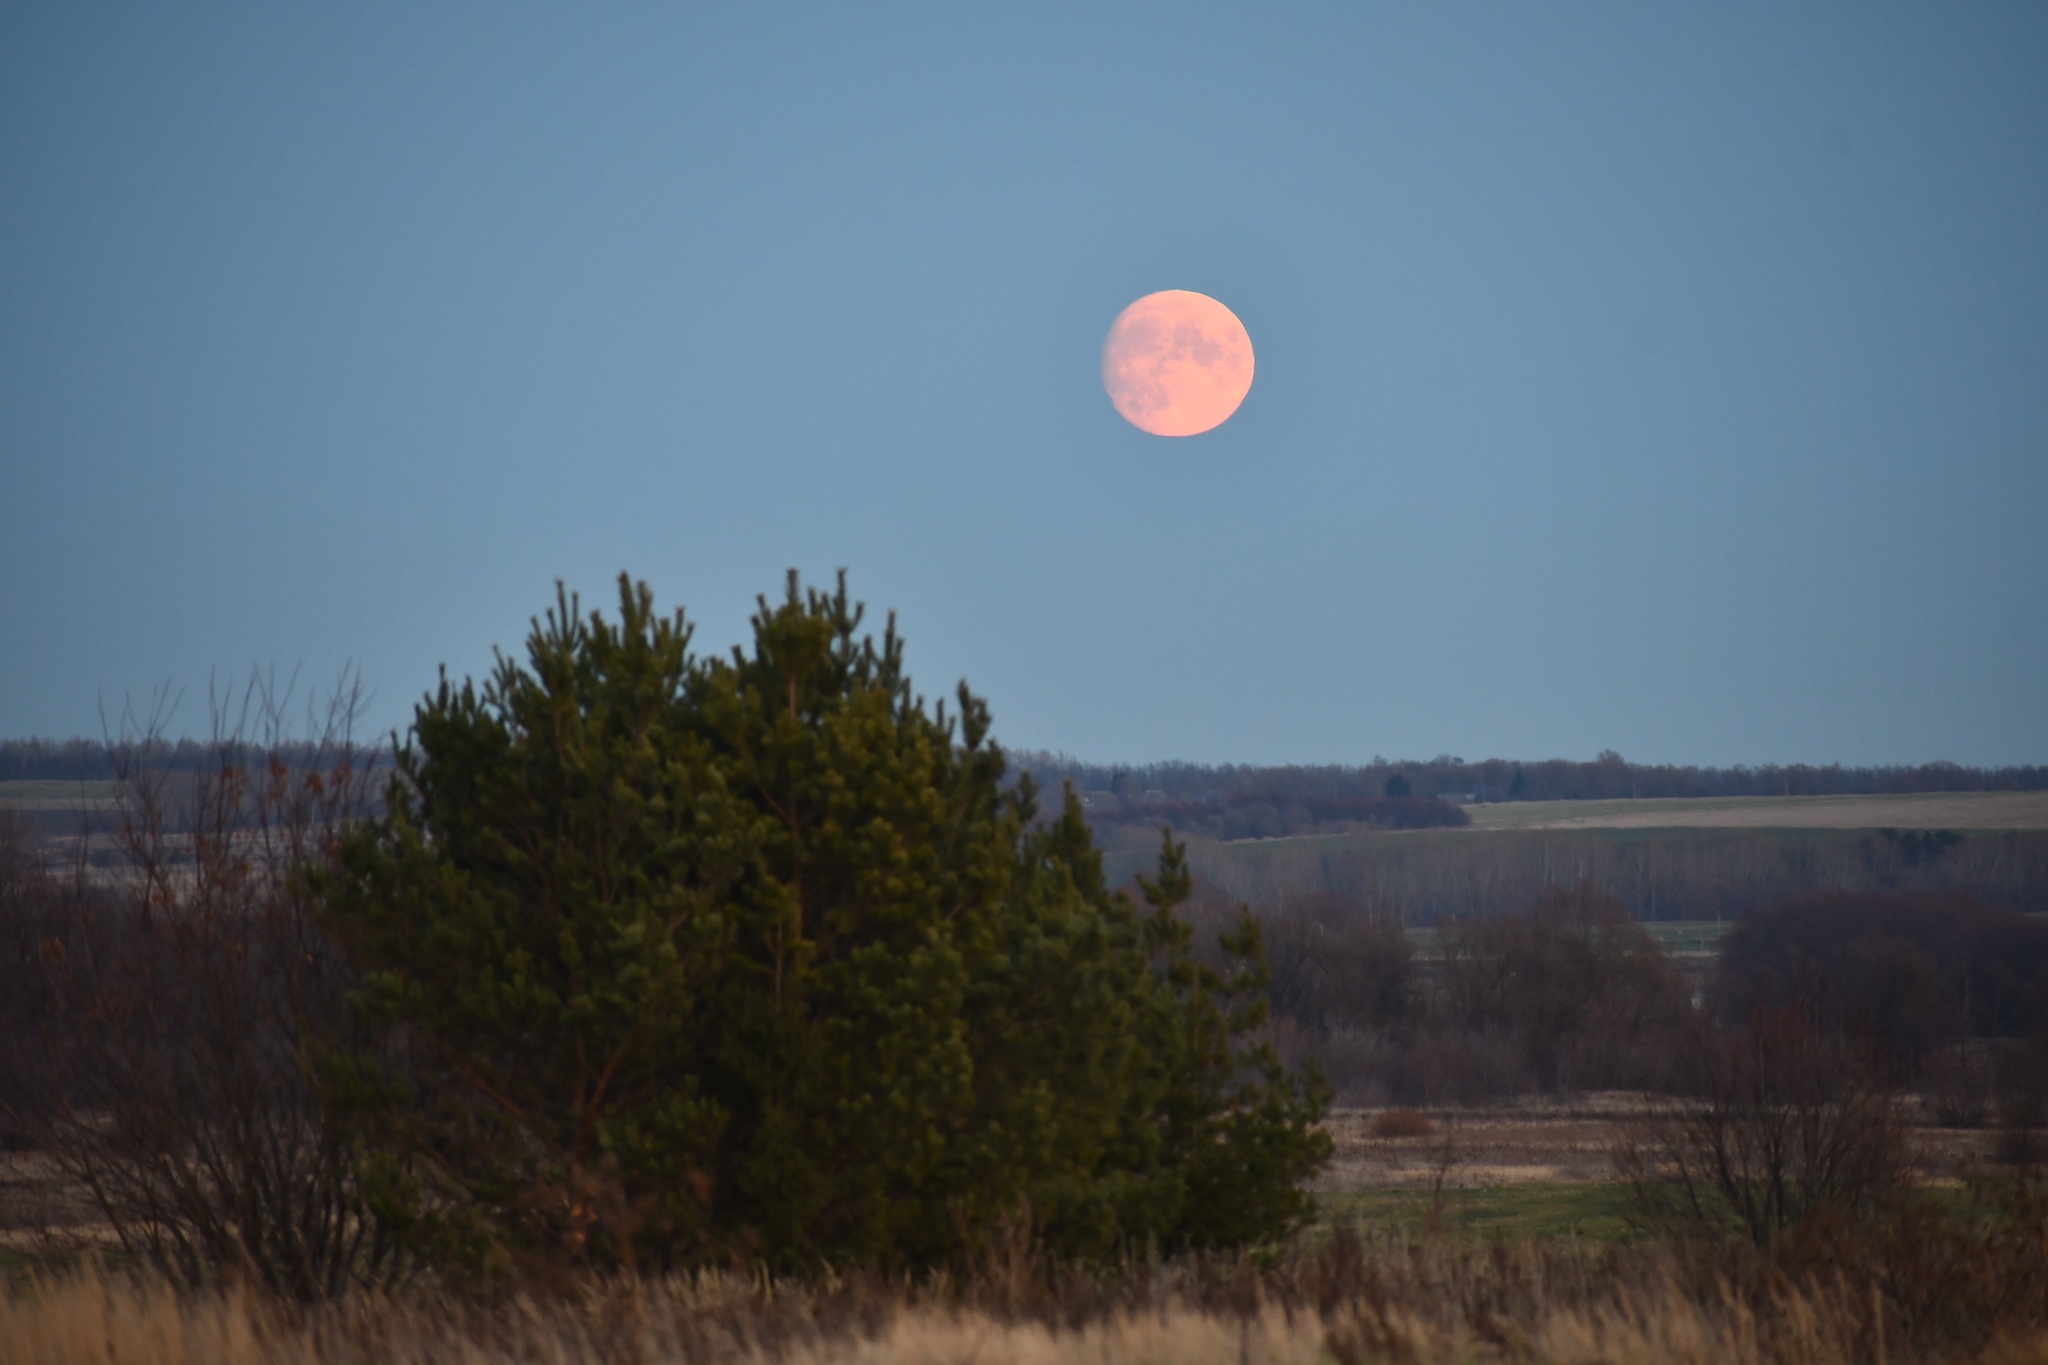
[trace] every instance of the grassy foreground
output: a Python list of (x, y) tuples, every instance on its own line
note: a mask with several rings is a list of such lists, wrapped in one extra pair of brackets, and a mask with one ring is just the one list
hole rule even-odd
[(1177, 1261), (1094, 1274), (1040, 1264), (1022, 1247), (963, 1278), (911, 1282), (866, 1274), (789, 1283), (721, 1272), (644, 1281), (581, 1279), (523, 1291), (368, 1293), (307, 1310), (239, 1290), (179, 1294), (161, 1283), (90, 1271), (22, 1282), (0, 1297), (0, 1355), (13, 1365), (332, 1365), (546, 1362), (837, 1365), (1054, 1365), (1205, 1365), (1477, 1362), (1804, 1365), (1923, 1361), (2048, 1362), (2048, 1262), (2035, 1238), (1878, 1238), (1870, 1252), (1797, 1270), (1726, 1247), (1655, 1241), (1603, 1245), (1576, 1238), (1399, 1240), (1339, 1221), (1329, 1235), (1273, 1255)]

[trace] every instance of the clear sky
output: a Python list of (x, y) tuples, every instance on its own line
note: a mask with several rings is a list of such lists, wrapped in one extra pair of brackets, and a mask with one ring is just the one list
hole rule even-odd
[[(2002, 5), (553, 5), (11, 5), (0, 19), (0, 735), (98, 733), (101, 701), (273, 664), (320, 682), (353, 660), (375, 691), (374, 722), (401, 724), (440, 666), (480, 674), (564, 580), (601, 604), (624, 568), (700, 621), (699, 645), (724, 650), (790, 565), (899, 612), (920, 689), (945, 694), (962, 675), (992, 700), (1000, 740), (1108, 761), (1350, 762), (1391, 755), (1587, 756), (1610, 746), (1639, 761), (2048, 762), (2048, 5)], [(1187, 440), (1146, 436), (1120, 420), (1100, 387), (1100, 345), (1119, 309), (1160, 288), (1210, 293), (1242, 318), (1259, 356), (1255, 387), (1228, 424)]]

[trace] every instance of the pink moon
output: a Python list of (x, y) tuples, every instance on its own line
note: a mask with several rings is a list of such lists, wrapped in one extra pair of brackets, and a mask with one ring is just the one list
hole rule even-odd
[(1118, 412), (1139, 429), (1160, 436), (1191, 436), (1216, 428), (1237, 410), (1254, 381), (1254, 354), (1243, 324), (1228, 307), (1208, 296), (1191, 291), (1167, 290), (1147, 295), (1125, 308), (1115, 321), (1103, 346), (1102, 383)]

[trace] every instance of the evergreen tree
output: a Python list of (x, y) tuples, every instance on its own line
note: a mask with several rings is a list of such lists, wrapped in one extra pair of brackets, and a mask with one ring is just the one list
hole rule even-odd
[(1108, 886), (1074, 794), (1043, 824), (1028, 780), (1007, 789), (986, 706), (962, 685), (953, 715), (912, 693), (893, 619), (877, 644), (845, 593), (801, 592), (793, 573), (783, 604), (760, 603), (752, 651), (697, 660), (683, 616), (658, 617), (647, 589), (622, 578), (616, 625), (564, 595), (530, 635), (524, 666), (504, 657), (483, 687), (446, 681), (421, 705), (382, 819), (357, 831), (320, 884), (330, 919), (364, 976), (357, 1006), (385, 1041), (376, 1052), (328, 1059), (331, 1094), (363, 1124), (386, 1218), (481, 1260), (522, 1256), (647, 1266), (758, 1258), (776, 1266), (931, 1263), (972, 1250), (999, 1220), (1029, 1212), (1054, 1248), (1093, 1255), (1141, 1240), (1164, 1246), (1235, 1244), (1284, 1232), (1307, 1213), (1298, 1182), (1327, 1159), (1320, 1079), (1291, 1077), (1252, 1035), (1263, 1019), (1263, 949), (1249, 916), (1222, 943), (1232, 971), (1204, 967), (1176, 910), (1190, 885), (1179, 848), (1168, 838), (1143, 912)]

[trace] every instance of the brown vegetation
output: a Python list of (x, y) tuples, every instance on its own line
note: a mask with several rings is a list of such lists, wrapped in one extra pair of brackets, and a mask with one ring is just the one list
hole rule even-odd
[[(1891, 1074), (1904, 1081), (1918, 1077), (1938, 1051), (1967, 1039), (2023, 1038), (2048, 1027), (2048, 924), (1962, 896), (1831, 892), (1792, 898), (1748, 917), (1725, 939), (1712, 990), (1722, 1021), (1736, 1022), (1762, 1009), (1800, 1007), (1832, 1035), (1862, 1039)], [(1970, 1089), (1967, 1074), (1949, 1078), (1960, 1091)]]
[[(1424, 957), (1391, 916), (1371, 904), (1328, 895), (1289, 898), (1265, 918), (1277, 1035), (1290, 1050), (1319, 1060), (1342, 1095), (1355, 1103), (1476, 1104), (1519, 1093), (1655, 1087), (1664, 1084), (1673, 1055), (1700, 1025), (1681, 979), (1659, 947), (1614, 899), (1583, 883), (1572, 889), (1552, 887), (1520, 913), (1447, 925)], [(1213, 918), (1228, 901), (1211, 892), (1204, 909)]]
[[(1964, 898), (1891, 893), (1802, 897), (1766, 907), (1735, 926), (1719, 969), (1682, 976), (1658, 943), (1611, 898), (1583, 882), (1573, 889), (1553, 887), (1520, 913), (1452, 923), (1420, 938), (1402, 933), (1384, 903), (1327, 894), (1289, 896), (1264, 916), (1272, 972), (1273, 1036), (1285, 1054), (1320, 1062), (1346, 1105), (1428, 1107), (1495, 1105), (1512, 1097), (1618, 1091), (1699, 1095), (1702, 1068), (1757, 1011), (1795, 1011), (1845, 1056), (1874, 1059), (1888, 1084), (1914, 1089), (1930, 1121), (1951, 1129), (1998, 1129), (2002, 1135), (1981, 1153), (2016, 1163), (2036, 1160), (2048, 1119), (2048, 925)], [(1232, 902), (1211, 884), (1198, 899), (1198, 914), (1218, 921)]]
[(368, 808), (367, 766), (350, 737), (357, 697), (344, 691), (322, 717), (315, 761), (294, 767), (244, 742), (250, 727), (273, 733), (283, 725), (282, 700), (252, 684), (237, 715), (216, 708), (215, 765), (175, 774), (150, 762), (156, 735), (147, 731), (122, 747), (122, 798), (107, 838), (114, 867), (89, 879), (84, 857), (63, 877), (13, 849), (4, 877), (9, 936), (29, 1015), (9, 1021), (21, 1066), (5, 1102), (12, 1131), (89, 1199), (125, 1254), (188, 1286), (241, 1275), (272, 1292), (310, 1299), (378, 1278), (393, 1268), (391, 1249), (369, 1217), (349, 1135), (331, 1122), (309, 1071), (312, 1057), (348, 1030), (347, 976), (294, 873), (323, 857), (327, 843)]
[(1443, 1015), (1464, 1033), (1511, 1038), (1534, 1085), (1542, 1090), (1648, 1088), (1659, 1083), (1675, 1048), (1682, 1046), (1693, 1022), (1681, 984), (1662, 952), (1616, 900), (1582, 881), (1575, 889), (1549, 888), (1526, 913), (1452, 924), (1439, 933)]
[(1373, 1136), (1383, 1138), (1412, 1138), (1432, 1136), (1436, 1131), (1436, 1124), (1428, 1116), (1412, 1108), (1398, 1107), (1380, 1111), (1370, 1122), (1369, 1130)]
[(1651, 1222), (1716, 1231), (1732, 1229), (1767, 1251), (1781, 1238), (1825, 1223), (1846, 1226), (1873, 1218), (1909, 1188), (1911, 1163), (1893, 1094), (1879, 1063), (1867, 1051), (1824, 1034), (1799, 1012), (1790, 1008), (1759, 1012), (1735, 1033), (1701, 1039), (1691, 1073), (1691, 1093), (1640, 1118), (1616, 1152), (1617, 1164)]
[(1342, 1225), (1326, 1237), (1258, 1256), (1211, 1256), (1086, 1271), (1040, 1258), (1019, 1239), (962, 1277), (910, 1282), (857, 1273), (799, 1282), (725, 1273), (637, 1281), (586, 1278), (481, 1298), (428, 1289), (392, 1294), (358, 1294), (309, 1310), (241, 1289), (191, 1295), (95, 1273), (30, 1282), (0, 1297), (0, 1334), (22, 1365), (320, 1362), (536, 1361), (849, 1362), (1306, 1362), (1751, 1362), (1755, 1365), (2041, 1359), (2048, 1350), (2048, 1266), (2037, 1187), (1976, 1183), (1958, 1212), (1910, 1211), (1853, 1239), (1817, 1237), (1767, 1256), (1745, 1246), (1674, 1241), (1609, 1247), (1558, 1241), (1485, 1246), (1434, 1239), (1384, 1242)]
[[(1333, 837), (1229, 843), (1189, 840), (1188, 859), (1196, 875), (1232, 900), (1275, 911), (1290, 897), (1330, 894), (1417, 928), (1526, 910), (1549, 888), (1589, 882), (1638, 921), (1694, 920), (1731, 922), (1765, 905), (1819, 891), (1954, 893), (2024, 912), (2048, 912), (2048, 831), (1970, 833), (1940, 848), (1924, 848), (1878, 830), (1678, 829), (1613, 831), (1504, 829), (1491, 831), (1365, 832)], [(1119, 878), (1143, 869), (1158, 835), (1117, 830), (1105, 835), (1106, 866)]]

